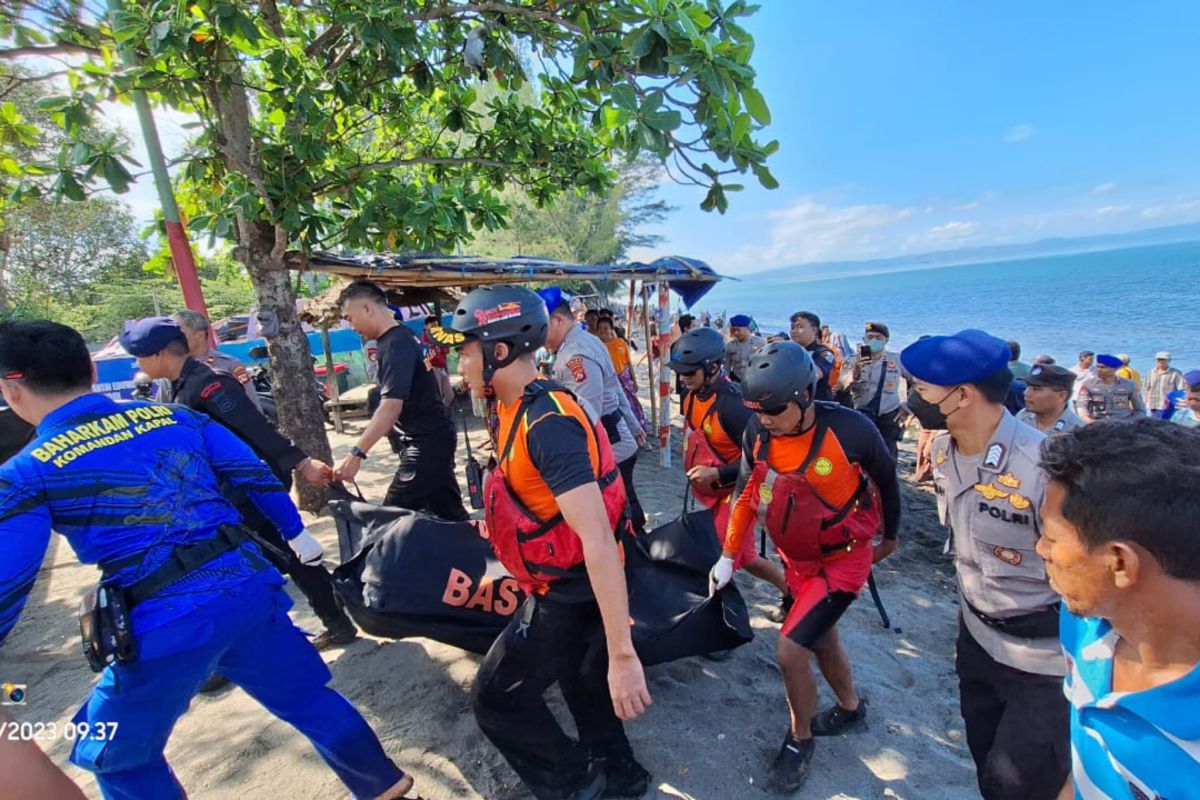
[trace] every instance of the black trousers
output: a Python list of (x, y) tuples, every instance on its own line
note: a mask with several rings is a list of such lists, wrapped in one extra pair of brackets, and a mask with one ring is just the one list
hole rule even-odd
[(959, 678), (961, 708), (969, 748), (976, 766), (979, 789), (984, 800), (1055, 800), (1070, 771), (1069, 707), (1063, 691), (1063, 678), (1027, 673), (996, 662), (975, 640), (960, 619), (956, 667)]
[(634, 472), (639, 452), (635, 450), (634, 454), (624, 461), (619, 463), (618, 466), (626, 492), (630, 507), (630, 518), (635, 530), (639, 533), (643, 532), (646, 519), (643, 509), (637, 496), (634, 484)]
[(872, 421), (880, 432), (891, 457), (894, 463), (898, 458), (898, 441), (900, 437), (899, 411), (888, 414), (878, 415), (862, 411)]
[[(599, 607), (594, 601), (567, 603), (530, 596), (488, 652), (477, 673), (473, 701), (476, 718), (482, 731), (539, 800), (557, 800), (565, 797), (585, 779), (591, 757), (627, 754), (631, 750), (622, 725), (614, 711), (607, 683), (608, 659)], [(579, 741), (572, 740), (561, 728), (543, 698), (544, 692), (557, 681), (579, 733)]]
[(337, 602), (329, 573), (320, 565), (304, 565), (276, 528), (250, 500), (238, 505), (245, 524), (270, 546), (262, 548), (266, 556), (281, 572), (290, 577), (305, 596), (310, 606), (327, 630), (335, 633), (356, 627)]
[(384, 499), (383, 505), (427, 512), (450, 521), (468, 520), (468, 514), (464, 507), (454, 467), (457, 440), (454, 428), (450, 425), (446, 430), (413, 438), (399, 438), (396, 444), (400, 463)]

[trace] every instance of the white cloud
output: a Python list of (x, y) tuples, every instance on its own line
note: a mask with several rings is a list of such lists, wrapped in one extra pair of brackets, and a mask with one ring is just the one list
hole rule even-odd
[[(788, 206), (738, 223), (738, 240), (758, 242), (722, 252), (692, 251), (682, 241), (665, 243), (665, 248), (705, 259), (724, 274), (743, 274), (764, 269), (818, 262), (862, 261), (992, 245), (1027, 243), (1046, 238), (1062, 238), (1130, 232), (1141, 227), (1200, 222), (1200, 195), (1183, 195), (1141, 205), (1111, 204), (1098, 207), (1085, 203), (1074, 205), (1066, 203), (1032, 211), (984, 203), (990, 197), (987, 193), (978, 201), (987, 212), (962, 213), (960, 205), (864, 203), (840, 206), (826, 195), (803, 196)], [(636, 251), (630, 255), (647, 261), (664, 252), (662, 247), (645, 252)]]
[(1114, 182), (1104, 182), (1094, 187), (1090, 190), (1089, 194), (1094, 196), (1106, 194), (1110, 193), (1117, 188), (1117, 184)]
[(846, 258), (868, 258), (883, 255), (892, 244), (888, 229), (914, 216), (918, 210), (909, 206), (898, 207), (886, 204), (864, 204), (841, 207), (827, 205), (811, 197), (805, 197), (785, 209), (769, 212), (768, 217), (772, 222), (770, 244), (744, 247), (732, 254), (730, 268), (743, 270), (788, 264)]
[(977, 235), (981, 227), (979, 223), (975, 222), (957, 221), (952, 221), (943, 225), (934, 227), (928, 231), (929, 236), (948, 239), (957, 239), (968, 238), (972, 236)]
[(1004, 143), (1017, 143), (1025, 141), (1033, 137), (1034, 131), (1033, 126), (1028, 124), (1018, 124), (1010, 129), (1003, 138)]

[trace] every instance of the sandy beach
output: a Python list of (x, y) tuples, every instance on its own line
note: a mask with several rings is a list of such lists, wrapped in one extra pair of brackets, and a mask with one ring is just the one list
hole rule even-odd
[[(960, 717), (953, 663), (956, 603), (951, 564), (944, 555), (931, 492), (912, 483), (913, 444), (901, 444), (904, 514), (899, 551), (876, 570), (879, 586), (898, 633), (884, 628), (866, 591), (844, 617), (840, 630), (861, 691), (869, 700), (868, 730), (862, 734), (818, 741), (811, 777), (798, 798), (957, 800), (978, 796)], [(627, 726), (636, 753), (655, 778), (648, 796), (724, 800), (770, 796), (758, 788), (787, 727), (787, 709), (774, 657), (778, 627), (764, 615), (778, 601), (774, 590), (741, 573), (736, 579), (750, 607), (756, 638), (722, 663), (692, 657), (647, 670), (654, 704), (645, 716)], [(512, 772), (478, 730), (470, 709), (469, 694), (479, 657), (424, 639), (392, 641), (363, 637), (351, 645), (325, 653), (337, 689), (351, 699), (378, 732), (389, 755), (416, 776), (420, 796), (427, 800), (528, 798)], [(339, 798), (348, 795), (303, 737), (270, 716), (238, 688), (196, 698), (175, 730), (165, 753), (192, 799)], [(96, 681), (80, 654), (75, 610), (83, 591), (95, 580), (95, 569), (79, 565), (65, 542), (56, 536), (22, 619), (0, 655), (0, 679), (28, 684), (29, 704), (13, 709), (20, 721), (66, 723)], [(657, 449), (643, 451), (636, 469), (638, 490), (653, 527), (680, 514), (684, 483), (678, 460), (680, 430), (677, 419), (673, 434), (676, 462), (670, 470), (659, 467)], [(382, 498), (396, 459), (381, 446), (365, 465), (358, 484), (369, 500)], [(42, 745), (93, 798), (100, 795), (89, 774), (67, 764), (69, 743), (53, 740)], [(331, 560), (337, 556), (336, 531), (330, 517), (306, 518)], [(320, 628), (302, 596), (289, 586), (296, 603), (292, 616), (302, 628), (315, 633)], [(336, 457), (347, 452), (364, 420), (355, 418), (344, 436), (331, 434)], [(485, 436), (476, 426), (472, 443), (482, 449)], [(833, 700), (822, 683), (822, 705)]]

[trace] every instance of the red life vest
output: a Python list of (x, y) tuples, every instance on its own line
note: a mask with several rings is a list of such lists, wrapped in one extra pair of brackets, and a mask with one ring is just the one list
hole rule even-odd
[[(722, 467), (732, 462), (722, 457), (713, 446), (705, 429), (710, 426), (714, 429), (712, 435), (730, 438), (721, 425), (716, 410), (716, 398), (693, 428), (691, 422), (692, 412), (695, 402), (694, 394), (689, 393), (687, 397), (687, 406), (684, 416), (689, 428), (687, 435), (684, 459), (684, 473), (696, 466)], [(701, 504), (710, 509), (715, 509), (727, 498), (733, 494), (734, 486), (723, 486), (703, 485), (693, 482), (689, 482), (692, 493)]]
[(607, 517), (615, 536), (624, 527), (630, 533), (625, 489), (606, 434), (594, 425), (570, 392), (551, 382), (538, 380), (529, 386), (515, 414), (513, 423), (497, 464), (485, 483), (485, 514), (489, 538), (498, 559), (525, 592), (546, 593), (553, 581), (571, 575), (582, 575), (585, 571), (582, 541), (558, 513), (545, 520), (539, 519), (511, 489), (503, 471), (517, 433), (523, 424), (528, 407), (537, 397), (552, 392), (571, 398), (568, 404), (558, 403), (563, 414), (578, 419), (588, 435), (589, 453), (596, 452), (600, 466), (597, 481), (600, 487)]
[(789, 564), (817, 564), (864, 545), (869, 545), (879, 529), (881, 517), (878, 491), (874, 483), (858, 464), (851, 465), (859, 471), (859, 488), (845, 505), (839, 508), (831, 507), (814, 489), (806, 475), (818, 460), (826, 430), (819, 422), (808, 455), (796, 472), (781, 474), (770, 467), (767, 459), (769, 438), (765, 435), (759, 437), (755, 467), (744, 491), (750, 492), (759, 524), (769, 533), (779, 552)]

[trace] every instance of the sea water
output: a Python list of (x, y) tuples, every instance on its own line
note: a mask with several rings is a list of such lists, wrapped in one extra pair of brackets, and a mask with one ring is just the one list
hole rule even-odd
[(945, 334), (974, 327), (1022, 344), (1022, 360), (1029, 364), (1040, 354), (1050, 354), (1063, 366), (1073, 366), (1080, 351), (1132, 355), (1132, 366), (1143, 374), (1154, 366), (1155, 352), (1170, 350), (1173, 366), (1185, 371), (1200, 368), (1200, 241), (1074, 254), (817, 279), (791, 276), (784, 271), (745, 276), (739, 281), (723, 281), (699, 302), (691, 313), (751, 314), (764, 335), (789, 329), (789, 316), (802, 309), (818, 313), (823, 323), (846, 333), (852, 344), (860, 341), (865, 321), (887, 323), (892, 334), (889, 349), (898, 350), (925, 334)]

